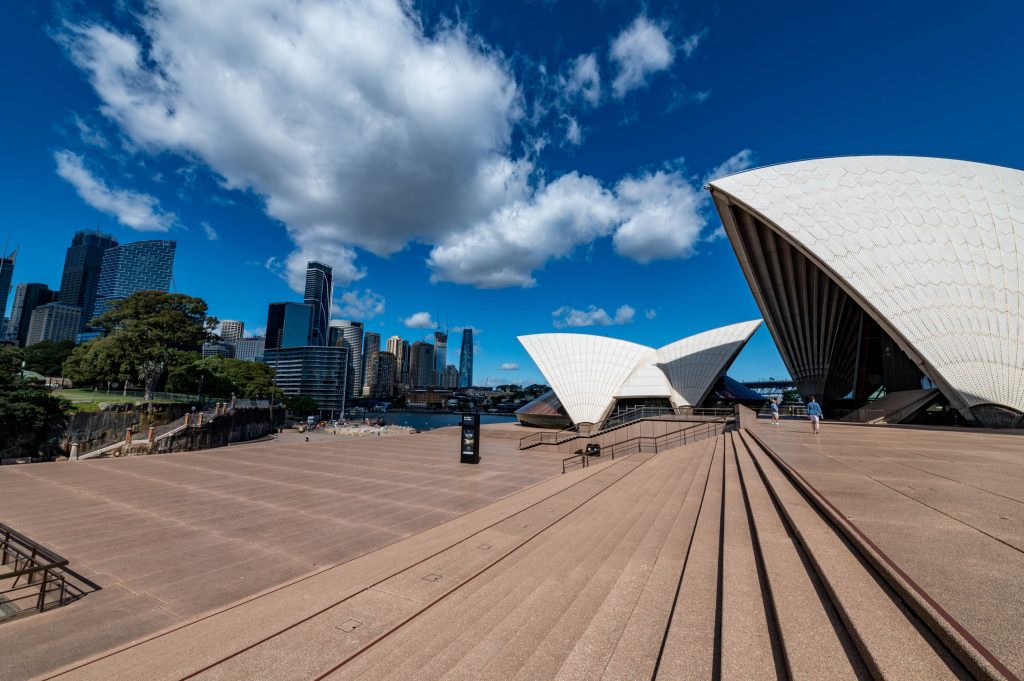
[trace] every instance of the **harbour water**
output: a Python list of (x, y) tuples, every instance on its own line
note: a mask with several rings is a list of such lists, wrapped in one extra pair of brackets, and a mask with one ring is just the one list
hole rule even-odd
[[(460, 413), (420, 413), (395, 411), (389, 412), (367, 414), (368, 418), (380, 419), (387, 423), (407, 426), (420, 430), (429, 430), (443, 427), (459, 425), (460, 421)], [(515, 416), (502, 414), (481, 414), (481, 424), (505, 423), (516, 421)]]

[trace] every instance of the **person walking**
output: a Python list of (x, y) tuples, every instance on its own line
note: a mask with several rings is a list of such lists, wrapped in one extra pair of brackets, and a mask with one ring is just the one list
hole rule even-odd
[(813, 432), (815, 435), (819, 434), (819, 424), (820, 420), (823, 415), (820, 404), (816, 401), (813, 395), (807, 405), (806, 411), (811, 423)]
[(773, 426), (779, 426), (779, 407), (776, 399), (772, 397), (770, 406), (771, 414), (771, 421)]

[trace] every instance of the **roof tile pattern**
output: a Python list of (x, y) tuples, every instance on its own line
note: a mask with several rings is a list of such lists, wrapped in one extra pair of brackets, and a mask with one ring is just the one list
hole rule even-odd
[(668, 397), (675, 406), (696, 405), (707, 393), (760, 325), (760, 319), (732, 325), (699, 334), (656, 349), (620, 340), (584, 334), (558, 333), (527, 335), (518, 338), (549, 383), (574, 423), (598, 423), (617, 397)]
[(925, 371), (949, 385), (966, 407), (991, 403), (1024, 410), (1024, 172), (980, 163), (917, 157), (850, 157), (797, 162), (752, 170), (714, 181), (710, 185), (760, 214), (830, 270), (909, 343), (928, 366)]

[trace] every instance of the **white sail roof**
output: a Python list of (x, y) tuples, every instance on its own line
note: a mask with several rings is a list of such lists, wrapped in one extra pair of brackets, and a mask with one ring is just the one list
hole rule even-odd
[(606, 337), (571, 333), (554, 333), (519, 336), (520, 341), (544, 376), (574, 423), (599, 423), (617, 398), (666, 397), (676, 406), (698, 405), (762, 322), (757, 320), (720, 328), (684, 339), (658, 349)]
[(986, 164), (933, 158), (868, 156), (812, 160), (760, 168), (713, 181), (710, 186), (751, 210), (784, 233), (864, 304), (865, 309), (896, 332), (923, 362), (925, 373), (954, 392), (949, 399), (964, 406), (994, 404), (1024, 410), (1024, 172)]

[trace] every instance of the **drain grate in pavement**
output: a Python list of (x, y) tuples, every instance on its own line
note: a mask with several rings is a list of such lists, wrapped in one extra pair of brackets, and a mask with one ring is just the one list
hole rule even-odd
[(442, 577), (440, 574), (430, 573), (423, 577), (422, 580), (430, 582), (435, 582), (439, 581)]
[(357, 620), (351, 618), (346, 620), (335, 628), (347, 633), (351, 632), (360, 627), (363, 626), (363, 623)]

